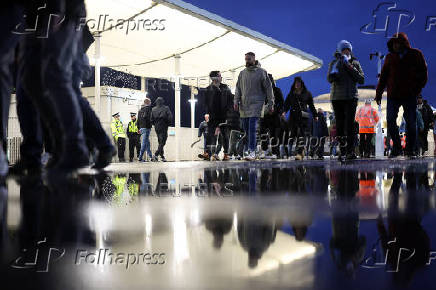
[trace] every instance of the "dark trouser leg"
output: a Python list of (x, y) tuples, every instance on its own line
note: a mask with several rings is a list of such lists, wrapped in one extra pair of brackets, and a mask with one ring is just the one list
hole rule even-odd
[(316, 151), (316, 155), (319, 157), (323, 157), (324, 155), (324, 150), (326, 137), (319, 137), (318, 139), (318, 143)]
[(163, 159), (164, 155), (164, 147), (165, 147), (168, 135), (167, 136), (167, 131), (163, 131), (161, 137), (161, 141), (159, 145), (161, 148), (160, 152), (162, 153), (160, 154)]
[(135, 140), (136, 139), (135, 143), (136, 142), (135, 146), (136, 148), (136, 156), (139, 158), (140, 151), (141, 147), (140, 140), (140, 136), (136, 136)]
[(366, 142), (366, 134), (364, 133), (360, 133), (359, 136), (360, 137), (359, 144), (359, 149), (360, 155), (362, 158), (365, 154)]
[(134, 138), (129, 138), (129, 160), (133, 160), (134, 156), (134, 151), (136, 146), (135, 142), (135, 138), (133, 137)]
[(302, 119), (300, 122), (299, 126), (298, 141), (298, 154), (302, 154), (304, 151), (306, 147), (307, 141), (307, 128), (308, 126), (307, 121), (306, 119)]
[(124, 138), (118, 138), (117, 142), (118, 152), (118, 157), (120, 162), (124, 162), (125, 160), (125, 155), (126, 139)]
[(217, 153), (218, 148), (217, 145), (217, 136), (215, 136), (215, 132), (218, 124), (210, 122), (208, 130), (209, 130), (209, 133), (207, 137), (207, 152), (208, 152), (210, 156)]
[(164, 157), (164, 147), (166, 143), (167, 137), (167, 131), (164, 131), (160, 132), (156, 132), (158, 139), (158, 148), (155, 154), (155, 156), (159, 156)]
[(340, 150), (341, 155), (344, 156), (346, 153), (345, 143), (346, 143), (344, 138), (345, 134), (345, 114), (344, 109), (345, 111), (344, 101), (332, 101), (332, 106), (334, 111), (336, 122), (337, 135), (336, 136), (337, 140)]
[(269, 119), (266, 115), (264, 118), (260, 118), (259, 121), (259, 130), (261, 146), (261, 149), (264, 151), (268, 150), (269, 141), (268, 128)]
[(48, 38), (43, 40), (42, 67), (44, 88), (47, 89), (48, 95), (58, 114), (64, 140), (63, 153), (60, 163), (61, 167), (72, 168), (86, 164), (88, 161), (88, 151), (86, 146), (83, 128), (83, 120), (82, 111), (72, 85), (72, 65), (77, 53), (78, 43), (81, 32), (77, 31), (75, 23), (70, 20), (65, 20), (56, 32), (51, 32)]
[(406, 121), (406, 152), (409, 153), (415, 152), (414, 151), (416, 144), (417, 131), (416, 128), (416, 111), (417, 105), (416, 98), (412, 98), (411, 100), (404, 101), (402, 105), (403, 105), (404, 113), (404, 117)]
[(43, 134), (39, 114), (33, 105), (31, 100), (21, 86), (21, 82), (17, 82), (17, 91), (16, 95), (17, 101), (17, 113), (19, 120), (20, 128), (23, 139), (20, 148), (21, 161), (28, 168), (37, 167), (41, 167), (41, 157), (43, 150)]
[(351, 101), (346, 101), (345, 108), (345, 113), (344, 120), (345, 124), (344, 129), (347, 141), (347, 154), (354, 154), (356, 141), (357, 132), (355, 132), (355, 123), (354, 123), (356, 111), (357, 104), (357, 100), (349, 100)]
[[(52, 154), (53, 160), (58, 160), (59, 152), (63, 145), (62, 135), (59, 123), (58, 115), (52, 103), (44, 93), (41, 77), (41, 40), (28, 36), (21, 40), (18, 63), (19, 63), (17, 82), (17, 87), (20, 87), (17, 91), (17, 112), (20, 123), (21, 132), (23, 136), (24, 147), (21, 153), (24, 159), (29, 158), (31, 163), (35, 162), (40, 163), (40, 152), (42, 152), (43, 141), (45, 143), (46, 151)], [(33, 119), (38, 115), (38, 119)], [(26, 163), (28, 161), (22, 160)]]
[(398, 153), (401, 149), (401, 140), (400, 140), (398, 127), (396, 121), (398, 114), (399, 108), (401, 103), (397, 100), (388, 97), (387, 102), (387, 114), (386, 112), (388, 134), (391, 138), (393, 142), (393, 146), (392, 150), (394, 153)]
[(224, 148), (224, 154), (228, 154), (229, 152), (229, 132), (228, 134), (229, 129), (228, 127), (224, 127), (220, 132), (219, 137), (219, 146)]

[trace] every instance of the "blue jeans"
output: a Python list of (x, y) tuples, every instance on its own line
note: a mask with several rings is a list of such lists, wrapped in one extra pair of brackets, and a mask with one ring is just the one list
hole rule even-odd
[(256, 148), (256, 134), (257, 126), (259, 118), (257, 117), (249, 117), (247, 118), (242, 118), (243, 126), (244, 131), (248, 138), (248, 148), (250, 152), (255, 152)]
[(387, 122), (388, 132), (392, 139), (393, 143), (393, 150), (399, 151), (401, 148), (401, 141), (399, 135), (399, 130), (396, 121), (398, 114), (400, 106), (402, 106), (404, 111), (404, 116), (406, 123), (406, 152), (409, 153), (413, 152), (415, 150), (416, 138), (416, 114), (417, 102), (416, 98), (405, 99), (407, 100), (388, 98), (387, 101)]
[(147, 154), (151, 159), (152, 157), (152, 152), (151, 152), (149, 136), (150, 136), (151, 129), (143, 128), (140, 129), (141, 137), (141, 147), (139, 156), (139, 160), (142, 160), (144, 153), (147, 152)]

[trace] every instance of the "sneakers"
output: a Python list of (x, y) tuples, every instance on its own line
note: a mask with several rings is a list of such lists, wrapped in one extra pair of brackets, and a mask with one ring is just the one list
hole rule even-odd
[(415, 159), (419, 157), (417, 155), (416, 152), (412, 151), (410, 152), (406, 152), (406, 157), (410, 159)]
[(256, 160), (256, 156), (254, 151), (252, 152), (251, 152), (246, 156), (245, 156), (244, 160), (248, 161), (252, 161)]
[(199, 158), (205, 160), (209, 160), (209, 155), (206, 151), (206, 153), (200, 154), (198, 156)]
[(400, 156), (400, 152), (395, 150), (392, 150), (388, 158), (393, 159), (391, 158), (395, 158), (399, 156)]
[(216, 154), (212, 155), (212, 156), (210, 160), (213, 161), (220, 161), (220, 160), (217, 154)]
[(296, 157), (295, 158), (296, 161), (300, 161), (303, 160), (304, 156), (304, 152), (300, 152), (302, 153), (297, 153)]
[(348, 154), (346, 156), (346, 160), (353, 160), (357, 159), (357, 156), (353, 153)]
[(157, 156), (153, 156), (151, 159), (152, 162), (158, 162), (158, 160)]
[(161, 156), (161, 161), (163, 162), (167, 162), (167, 161), (164, 156)]

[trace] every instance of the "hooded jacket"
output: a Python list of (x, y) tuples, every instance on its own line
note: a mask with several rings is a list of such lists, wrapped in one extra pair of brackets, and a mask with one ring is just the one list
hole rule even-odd
[[(387, 86), (387, 97), (398, 99), (417, 98), (426, 84), (428, 79), (427, 64), (421, 51), (411, 47), (410, 43), (406, 34), (404, 33), (400, 33), (394, 35), (387, 43), (389, 53), (386, 57), (377, 88), (376, 93), (377, 98), (381, 99), (384, 90)], [(406, 48), (405, 54), (402, 57), (393, 51), (393, 45), (395, 41), (399, 41), (403, 43)]]
[(158, 97), (156, 101), (156, 105), (152, 110), (151, 118), (151, 122), (155, 127), (156, 132), (164, 132), (168, 130), (168, 126), (169, 126), (172, 120), (173, 116), (168, 106), (164, 105), (164, 100), (162, 97)]
[(329, 64), (328, 73), (328, 82), (331, 83), (331, 89), (330, 96), (332, 101), (341, 100), (349, 100), (356, 99), (358, 94), (357, 84), (364, 84), (364, 74), (359, 61), (352, 55), (350, 60), (346, 64), (342, 59), (340, 52), (336, 51), (334, 55), (334, 60)]
[(267, 101), (267, 105), (270, 110), (272, 108), (274, 101), (274, 97), (271, 82), (265, 70), (258, 66), (249, 66), (239, 73), (234, 100), (234, 104), (239, 105), (240, 113), (240, 118), (257, 117), (261, 117), (263, 106), (266, 99)]

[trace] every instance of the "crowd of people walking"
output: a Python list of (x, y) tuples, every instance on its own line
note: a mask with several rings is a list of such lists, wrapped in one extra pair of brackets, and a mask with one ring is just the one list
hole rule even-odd
[[(93, 41), (93, 36), (86, 26), (77, 29), (79, 20), (86, 16), (84, 0), (57, 0), (49, 3), (44, 11), (38, 11), (39, 2), (7, 1), (1, 5), (1, 27), (4, 36), (0, 44), (1, 119), (0, 136), (3, 147), (0, 151), (0, 175), (5, 175), (8, 170), (6, 151), (8, 111), (12, 89), (16, 89), (18, 117), (22, 136), (21, 159), (10, 170), (18, 174), (42, 170), (42, 152), (48, 153), (49, 159), (45, 167), (68, 172), (91, 165), (98, 169), (106, 167), (118, 150), (118, 161), (125, 162), (125, 150), (128, 139), (129, 161), (137, 160), (166, 161), (164, 150), (173, 116), (163, 98), (158, 97), (153, 108), (151, 99), (146, 99), (139, 112), (133, 112), (126, 128), (120, 120), (119, 113), (114, 114), (111, 126), (113, 141), (105, 132), (96, 114), (81, 93), (81, 81), (90, 77), (90, 67), (86, 53)], [(245, 53), (245, 68), (239, 74), (234, 93), (222, 80), (220, 71), (210, 71), (211, 83), (204, 91), (206, 117), (200, 127), (199, 136), (204, 136), (204, 153), (199, 155), (201, 159), (215, 161), (219, 160), (244, 159), (249, 161), (266, 158), (288, 158), (295, 155), (295, 160), (302, 160), (307, 156), (318, 159), (324, 159), (324, 147), (328, 136), (332, 154), (337, 150), (340, 160), (352, 160), (358, 157), (374, 157), (375, 125), (382, 120), (371, 104), (373, 100), (367, 100), (364, 106), (358, 109), (358, 85), (364, 84), (365, 75), (350, 42), (343, 40), (338, 43), (328, 68), (327, 80), (331, 87), (330, 97), (332, 109), (329, 113), (315, 107), (309, 83), (298, 76), (294, 78), (291, 89), (286, 98), (276, 85), (273, 77), (258, 61), (254, 52)], [(386, 57), (377, 88), (374, 100), (380, 106), (383, 92), (387, 87), (387, 136), (385, 145), (390, 157), (394, 158), (403, 154), (412, 158), (418, 153), (428, 151), (427, 132), (434, 127), (433, 110), (420, 95), (427, 82), (427, 64), (421, 51), (412, 47), (405, 33), (397, 33), (387, 43), (389, 53)], [(55, 13), (66, 17), (61, 24), (50, 23), (40, 31), (23, 35), (10, 33), (18, 22), (30, 27), (42, 13)], [(403, 147), (397, 122), (399, 107), (403, 107), (406, 139)], [(150, 141), (151, 126), (154, 126), (158, 141), (158, 149), (152, 155)]]

